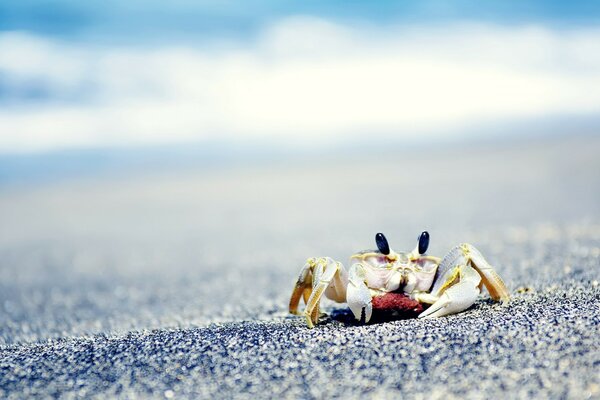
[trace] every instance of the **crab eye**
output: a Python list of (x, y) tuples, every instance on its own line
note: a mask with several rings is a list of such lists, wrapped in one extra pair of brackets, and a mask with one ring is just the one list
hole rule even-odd
[(418, 239), (418, 250), (419, 254), (423, 254), (427, 251), (429, 244), (430, 237), (428, 232), (427, 231), (423, 231), (420, 235)]
[(377, 233), (375, 238), (378, 249), (382, 254), (387, 255), (390, 253), (390, 248), (387, 240), (383, 234), (381, 233)]

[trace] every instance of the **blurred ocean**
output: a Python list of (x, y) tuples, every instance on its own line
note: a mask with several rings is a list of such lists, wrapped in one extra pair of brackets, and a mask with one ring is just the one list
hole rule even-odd
[(420, 143), (437, 144), (458, 139), (492, 139), (503, 136), (597, 133), (600, 110), (600, 8), (596, 2), (545, 2), (528, 0), (517, 4), (495, 1), (480, 5), (465, 1), (448, 4), (438, 1), (361, 3), (357, 2), (233, 2), (223, 3), (176, 1), (89, 2), (28, 0), (0, 4), (0, 150), (3, 181), (15, 174), (39, 176), (38, 169), (51, 176), (50, 171), (92, 170), (105, 165), (139, 164), (143, 153), (161, 165), (164, 158), (186, 159), (188, 153), (212, 161), (218, 153), (255, 154), (307, 150), (370, 146), (382, 147)]

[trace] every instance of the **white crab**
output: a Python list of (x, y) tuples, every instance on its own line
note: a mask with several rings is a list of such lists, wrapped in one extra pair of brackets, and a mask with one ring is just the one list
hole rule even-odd
[(401, 293), (423, 304), (430, 304), (429, 308), (420, 314), (418, 318), (432, 318), (460, 312), (471, 306), (476, 300), (484, 284), (492, 299), (506, 301), (509, 297), (509, 293), (503, 281), (475, 247), (469, 244), (461, 244), (452, 249), (443, 259), (436, 257), (425, 255), (429, 244), (429, 234), (425, 231), (419, 237), (417, 245), (413, 251), (406, 253), (391, 250), (385, 236), (379, 232), (375, 237), (378, 250), (369, 250), (360, 252), (351, 256), (351, 266), (348, 271), (338, 262), (328, 257), (309, 258), (302, 270), (291, 296), (289, 307), (290, 313), (298, 314), (299, 299), (303, 296), (306, 306), (304, 313), (308, 325), (311, 329), (318, 321), (320, 315), (319, 304), (323, 293), (328, 298), (341, 303), (346, 302), (357, 320), (367, 322), (371, 319), (373, 309), (372, 298), (392, 293)]

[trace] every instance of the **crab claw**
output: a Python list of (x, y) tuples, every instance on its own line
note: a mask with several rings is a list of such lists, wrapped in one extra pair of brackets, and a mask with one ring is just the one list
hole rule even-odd
[(478, 286), (481, 280), (479, 274), (472, 268), (468, 266), (458, 266), (455, 273), (460, 281), (452, 286), (448, 287), (437, 300), (429, 308), (419, 315), (419, 318), (432, 318), (444, 316), (460, 312), (468, 308), (475, 303), (480, 291)]
[(371, 294), (366, 284), (366, 274), (362, 265), (357, 263), (352, 266), (349, 271), (349, 283), (347, 287), (346, 297), (346, 301), (355, 317), (359, 322), (367, 322), (371, 319), (372, 311)]

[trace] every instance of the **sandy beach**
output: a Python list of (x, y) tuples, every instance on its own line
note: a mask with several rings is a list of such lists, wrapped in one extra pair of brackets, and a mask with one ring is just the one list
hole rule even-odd
[[(596, 135), (443, 145), (433, 148), (399, 146), (332, 156), (314, 155), (270, 163), (127, 175), (114, 173), (80, 179), (66, 179), (43, 185), (11, 185), (0, 187), (0, 397), (125, 398), (394, 398), (421, 399), (454, 398), (600, 398), (600, 140)], [(302, 318), (287, 315), (287, 303), (297, 274), (306, 257), (327, 255), (346, 263), (351, 252), (374, 247), (373, 234), (384, 231), (394, 249), (411, 250), (419, 233), (426, 228), (431, 234), (430, 254), (441, 256), (461, 241), (475, 244), (504, 278), (513, 297), (508, 304), (493, 303), (485, 293), (472, 308), (460, 314), (433, 320), (408, 319), (360, 326), (351, 322), (346, 306), (327, 302), (324, 309), (329, 315), (314, 330), (307, 329)]]

